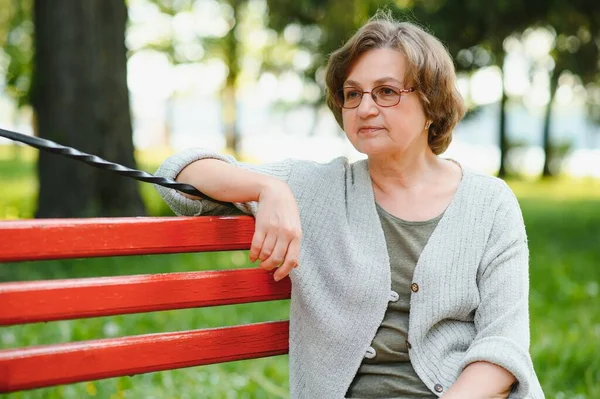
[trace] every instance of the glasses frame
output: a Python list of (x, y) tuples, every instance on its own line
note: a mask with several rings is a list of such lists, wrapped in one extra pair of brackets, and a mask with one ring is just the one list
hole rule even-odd
[[(338, 90), (336, 93), (335, 99), (339, 106), (344, 109), (355, 109), (359, 107), (362, 102), (363, 96), (368, 93), (370, 94), (374, 102), (380, 107), (387, 108), (395, 106), (399, 104), (403, 95), (403, 94), (410, 93), (415, 91), (414, 87), (403, 89), (399, 89), (393, 86), (387, 85), (381, 85), (373, 87), (370, 91), (361, 91), (361, 95), (360, 100), (357, 105), (352, 107), (348, 107), (343, 105), (344, 92), (344, 88)], [(382, 87), (387, 87), (395, 89), (399, 91), (398, 101), (396, 103), (389, 105), (382, 105), (378, 103), (377, 98), (373, 93), (377, 89)]]

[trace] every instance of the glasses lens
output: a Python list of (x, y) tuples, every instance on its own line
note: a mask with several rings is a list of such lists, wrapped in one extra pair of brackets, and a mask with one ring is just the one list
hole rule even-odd
[(376, 103), (384, 107), (388, 106), (392, 106), (398, 104), (400, 100), (401, 95), (401, 91), (395, 87), (389, 86), (380, 86), (373, 89), (373, 95)]
[(345, 108), (353, 108), (357, 107), (360, 103), (362, 98), (362, 91), (354, 88), (345, 88), (339, 92), (341, 92), (339, 97), (341, 97), (341, 105)]
[[(379, 105), (384, 107), (388, 107), (396, 105), (401, 101), (402, 90), (392, 86), (379, 86), (374, 88), (371, 92), (375, 102)], [(340, 106), (344, 108), (356, 108), (360, 105), (364, 92), (358, 89), (350, 87), (346, 87), (338, 91), (336, 97)]]

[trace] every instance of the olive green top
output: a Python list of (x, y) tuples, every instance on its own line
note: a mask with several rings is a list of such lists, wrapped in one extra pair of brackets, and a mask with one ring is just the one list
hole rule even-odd
[(391, 297), (385, 316), (372, 342), (372, 357), (364, 359), (347, 393), (347, 397), (355, 399), (380, 398), (436, 398), (419, 377), (410, 362), (410, 352), (407, 344), (411, 290), (418, 290), (418, 285), (412, 285), (413, 275), (419, 257), (442, 215), (427, 221), (412, 222), (400, 219), (392, 215), (377, 205), (377, 209), (384, 233), (390, 260), (392, 291), (398, 294)]

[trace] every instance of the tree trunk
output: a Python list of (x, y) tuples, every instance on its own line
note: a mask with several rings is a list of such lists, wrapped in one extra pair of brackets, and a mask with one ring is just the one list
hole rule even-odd
[(319, 115), (320, 109), (319, 104), (312, 104), (311, 109), (311, 110), (313, 114), (313, 118), (311, 122), (311, 125), (308, 132), (308, 137), (315, 137), (317, 134), (317, 130), (319, 119)]
[(558, 83), (559, 72), (553, 71), (550, 76), (550, 97), (547, 105), (545, 111), (543, 131), (543, 147), (545, 156), (542, 174), (542, 177), (551, 177), (555, 173), (551, 170), (550, 166), (553, 156), (551, 142), (551, 119), (552, 107)]
[[(125, 25), (128, 16), (124, 0), (64, 0), (59, 4), (45, 0), (34, 0), (34, 21), (36, 34), (33, 91), (33, 104), (37, 117), (40, 136), (130, 167), (135, 167), (126, 70)], [(138, 216), (146, 213), (135, 181), (52, 154), (41, 152), (38, 161), (39, 191), (37, 217)]]
[(171, 150), (171, 146), (173, 134), (173, 130), (175, 125), (175, 113), (176, 93), (172, 92), (166, 100), (164, 106), (164, 116), (165, 120), (163, 130), (160, 146), (166, 149)]
[(222, 102), (223, 112), (222, 118), (224, 127), (227, 150), (231, 152), (234, 156), (238, 156), (239, 144), (239, 136), (237, 124), (237, 108), (236, 89), (235, 84), (231, 83), (227, 78), (228, 82), (225, 87), (222, 94)]
[(238, 155), (239, 147), (239, 140), (240, 140), (237, 121), (237, 97), (236, 93), (239, 70), (239, 51), (238, 40), (235, 35), (237, 25), (239, 23), (241, 4), (241, 0), (228, 0), (229, 5), (231, 6), (233, 11), (232, 26), (225, 38), (224, 43), (224, 60), (228, 68), (228, 73), (222, 95), (222, 118), (226, 142), (226, 147), (233, 155)]
[[(507, 97), (503, 83), (502, 88), (502, 95), (500, 104), (499, 125), (499, 140), (500, 160), (500, 164), (498, 173), (498, 177), (502, 178), (506, 177), (507, 173), (506, 168), (506, 158), (508, 151), (508, 143), (506, 131), (506, 109)], [(503, 76), (502, 82), (504, 79), (504, 71)]]

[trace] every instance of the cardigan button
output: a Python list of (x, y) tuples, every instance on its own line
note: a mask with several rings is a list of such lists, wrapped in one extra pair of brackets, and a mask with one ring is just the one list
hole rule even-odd
[(415, 283), (412, 283), (411, 286), (411, 291), (415, 293), (419, 291), (419, 285)]
[(399, 294), (397, 292), (393, 291), (391, 291), (389, 297), (389, 301), (392, 302), (397, 302), (399, 299)]
[(369, 347), (366, 351), (364, 357), (368, 359), (372, 359), (376, 356), (376, 352), (374, 348), (373, 347)]
[(438, 383), (439, 384), (435, 384), (434, 389), (437, 393), (441, 393), (443, 391), (443, 387), (442, 385)]

